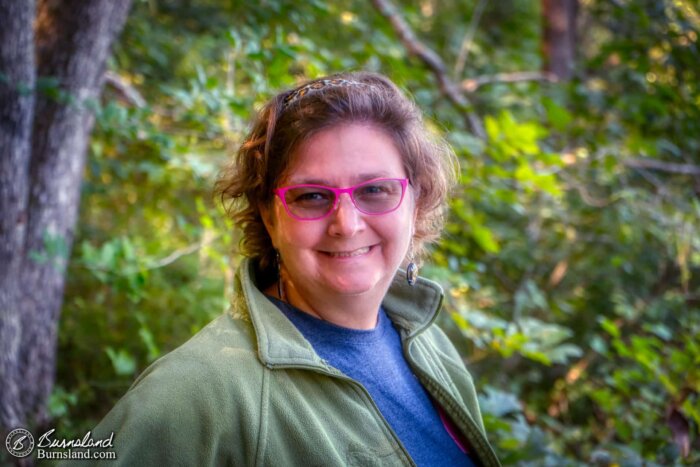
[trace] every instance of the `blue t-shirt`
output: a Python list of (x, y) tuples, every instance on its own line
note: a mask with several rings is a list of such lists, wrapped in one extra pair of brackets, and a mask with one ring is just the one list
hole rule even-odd
[(475, 466), (447, 432), (437, 410), (426, 391), (412, 372), (402, 353), (402, 346), (399, 334), (381, 307), (379, 311), (377, 326), (371, 330), (358, 330), (341, 327), (319, 319), (273, 297), (269, 297), (310, 343), (318, 355), (346, 375), (362, 384), (367, 390), (385, 418), (418, 466)]

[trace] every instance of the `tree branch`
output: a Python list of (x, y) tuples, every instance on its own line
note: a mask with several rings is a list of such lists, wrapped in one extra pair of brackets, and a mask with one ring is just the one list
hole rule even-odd
[(634, 158), (623, 161), (624, 165), (633, 168), (648, 169), (683, 175), (700, 176), (700, 166), (691, 164), (686, 164), (666, 162), (659, 160), (647, 158)]
[(472, 78), (466, 79), (461, 82), (461, 86), (463, 90), (470, 93), (484, 85), (496, 83), (509, 83), (531, 81), (546, 81), (552, 83), (558, 82), (557, 77), (551, 73), (536, 71), (520, 71), (522, 72), (500, 73), (493, 75), (485, 75)]
[(470, 49), (480, 20), (486, 4), (486, 0), (480, 0), (474, 11), (467, 31), (463, 39), (453, 72), (453, 76), (458, 79), (463, 72)]
[(117, 271), (111, 268), (99, 266), (82, 261), (78, 263), (87, 269), (92, 271), (96, 271), (121, 276), (127, 276), (136, 274), (142, 270), (153, 270), (165, 267), (175, 262), (183, 257), (194, 253), (211, 244), (219, 238), (221, 234), (209, 235), (205, 234), (199, 242), (191, 244), (187, 246), (173, 251), (163, 258), (152, 260), (134, 267), (121, 268)]
[(588, 205), (597, 208), (604, 208), (616, 201), (616, 199), (600, 199), (591, 195), (585, 185), (575, 180), (572, 176), (568, 175), (564, 170), (558, 173), (562, 179), (571, 187), (577, 190), (583, 201)]
[(128, 83), (118, 74), (110, 71), (104, 73), (105, 84), (113, 88), (129, 103), (139, 108), (145, 107), (146, 101), (135, 88)]
[(150, 270), (164, 267), (174, 262), (184, 256), (194, 253), (203, 248), (209, 245), (219, 238), (219, 234), (208, 237), (210, 238), (203, 237), (200, 242), (189, 245), (188, 246), (174, 251), (164, 258), (157, 260), (146, 266), (146, 269)]
[(414, 55), (424, 63), (432, 72), (436, 78), (443, 94), (464, 113), (469, 128), (478, 137), (486, 137), (479, 117), (469, 110), (472, 106), (471, 102), (458, 86), (449, 78), (446, 65), (438, 55), (419, 40), (405, 20), (400, 16), (395, 7), (389, 0), (372, 0), (372, 2), (381, 15), (387, 19), (410, 54)]

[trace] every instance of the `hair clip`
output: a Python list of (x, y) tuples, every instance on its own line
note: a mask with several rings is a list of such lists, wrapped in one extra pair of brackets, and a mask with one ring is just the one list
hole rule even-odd
[(294, 102), (302, 98), (310, 92), (318, 91), (330, 87), (368, 86), (371, 86), (369, 84), (356, 81), (353, 81), (340, 78), (335, 78), (333, 79), (324, 79), (311, 82), (293, 91), (284, 98), (283, 103), (283, 107), (286, 108)]

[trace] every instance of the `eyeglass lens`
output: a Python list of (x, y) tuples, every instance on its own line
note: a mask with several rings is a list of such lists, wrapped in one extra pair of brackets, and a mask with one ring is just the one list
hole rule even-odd
[[(354, 187), (351, 193), (352, 200), (357, 208), (362, 212), (368, 214), (382, 214), (396, 209), (401, 201), (403, 193), (402, 181), (394, 179), (371, 181)], [(312, 219), (322, 217), (329, 213), (335, 205), (336, 194), (332, 190), (319, 186), (300, 186), (288, 189), (285, 194), (285, 201), (290, 212), (297, 217), (304, 219)]]

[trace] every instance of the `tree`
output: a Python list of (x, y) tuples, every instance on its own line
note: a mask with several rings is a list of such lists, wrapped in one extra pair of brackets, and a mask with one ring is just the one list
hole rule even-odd
[(57, 324), (62, 304), (66, 265), (72, 243), (80, 197), (81, 182), (87, 146), (94, 119), (94, 112), (103, 86), (105, 65), (113, 42), (123, 27), (130, 5), (130, 0), (111, 1), (49, 0), (32, 1), (0, 0), (0, 124), (0, 265), (0, 371), (0, 427), (8, 429), (29, 423), (41, 426), (47, 423), (46, 403), (54, 381)]
[(578, 0), (542, 0), (542, 10), (544, 26), (542, 47), (545, 58), (545, 71), (551, 73), (558, 78), (565, 80), (572, 77), (575, 64), (576, 40), (576, 20), (578, 8)]

